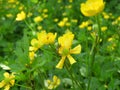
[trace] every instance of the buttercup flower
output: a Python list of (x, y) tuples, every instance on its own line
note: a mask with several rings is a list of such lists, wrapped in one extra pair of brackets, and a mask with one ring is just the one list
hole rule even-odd
[(4, 75), (5, 78), (3, 78), (5, 79), (0, 82), (0, 88), (3, 88), (4, 86), (4, 90), (9, 90), (10, 88), (10, 87), (14, 86), (15, 81), (14, 77), (15, 79), (14, 73), (10, 74), (7, 72), (5, 72)]
[(50, 33), (46, 33), (46, 31), (40, 31), (42, 32), (38, 33), (38, 41), (44, 44), (49, 44), (54, 43), (54, 41), (56, 37), (57, 34), (55, 33), (56, 34)]
[(48, 80), (45, 80), (45, 86), (49, 89), (55, 89), (59, 84), (60, 86), (60, 79), (55, 75), (54, 74), (53, 79), (52, 81)]
[(58, 49), (60, 56), (61, 54), (61, 59), (57, 65), (56, 64), (56, 68), (61, 69), (63, 68), (64, 62), (66, 58), (67, 57), (71, 65), (72, 64), (76, 62), (75, 59), (69, 54), (79, 54), (81, 51), (81, 45), (77, 45), (75, 48), (71, 49), (72, 42), (74, 37), (74, 34), (72, 32), (68, 31), (64, 34), (64, 35), (58, 38), (58, 42), (60, 46), (59, 51)]
[(104, 0), (88, 0), (84, 3), (82, 3), (80, 9), (83, 15), (88, 16), (94, 16), (99, 13), (104, 9), (105, 4), (106, 3), (102, 1)]
[(26, 17), (26, 13), (23, 11), (21, 11), (21, 12), (17, 14), (16, 22), (17, 21), (21, 21), (25, 19)]
[(38, 16), (34, 18), (34, 22), (38, 23), (39, 22), (43, 21), (43, 18), (40, 16)]

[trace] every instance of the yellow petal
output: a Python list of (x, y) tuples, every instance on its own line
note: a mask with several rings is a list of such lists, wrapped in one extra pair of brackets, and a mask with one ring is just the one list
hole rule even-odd
[(59, 62), (56, 66), (56, 68), (61, 69), (63, 68), (64, 63), (66, 56), (62, 56), (61, 60)]
[(5, 78), (9, 78), (10, 76), (8, 72), (5, 72), (4, 75)]
[(76, 62), (74, 58), (70, 55), (67, 55), (68, 58), (70, 62), (70, 64), (72, 64)]
[(15, 80), (11, 80), (10, 82), (13, 87), (13, 84), (14, 86)]
[(4, 80), (0, 82), (0, 88), (1, 88), (5, 86), (5, 81)]
[(54, 87), (54, 88), (58, 86), (60, 83), (60, 79), (56, 76), (54, 74), (53, 78), (53, 82), (55, 86)]
[(21, 11), (21, 12), (17, 14), (16, 21), (21, 21), (25, 19), (26, 17), (26, 13), (23, 11)]
[(70, 50), (70, 53), (73, 54), (79, 54), (81, 51), (81, 45), (80, 44), (78, 45), (74, 48)]
[(7, 84), (4, 89), (5, 90), (9, 90), (10, 88), (10, 84)]

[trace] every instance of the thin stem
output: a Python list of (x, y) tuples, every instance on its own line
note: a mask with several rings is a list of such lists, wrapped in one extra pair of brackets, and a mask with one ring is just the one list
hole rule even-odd
[[(65, 67), (67, 70), (72, 80), (73, 84), (76, 84), (78, 85), (80, 90), (82, 90), (82, 87), (81, 86), (75, 78), (71, 70), (69, 70), (69, 68), (67, 64), (65, 62)], [(73, 86), (74, 86), (75, 85), (73, 85)]]
[(32, 88), (30, 87), (18, 84), (14, 84), (17, 86), (18, 86), (30, 89), (32, 90)]
[(98, 50), (101, 36), (101, 28), (100, 23), (99, 16), (96, 16), (96, 22), (98, 26), (98, 28), (96, 30), (96, 36), (94, 42), (92, 46), (92, 48), (90, 52), (89, 59), (90, 63), (89, 64), (89, 72), (88, 81), (89, 79), (88, 84), (87, 90), (90, 90), (90, 85), (93, 71), (94, 61), (95, 63), (95, 59), (96, 53), (100, 50)]
[(33, 31), (33, 28), (31, 27), (30, 26), (26, 20), (24, 20), (26, 25), (27, 25), (29, 29)]

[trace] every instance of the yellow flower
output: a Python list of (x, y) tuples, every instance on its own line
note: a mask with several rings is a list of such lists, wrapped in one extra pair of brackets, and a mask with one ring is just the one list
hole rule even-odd
[(38, 23), (39, 22), (43, 21), (43, 18), (40, 16), (38, 16), (34, 18), (34, 22)]
[(79, 25), (79, 29), (80, 27), (81, 29), (86, 27), (92, 22), (88, 20), (88, 21), (81, 22), (83, 23)]
[(5, 15), (7, 16), (6, 17), (10, 18), (14, 16), (10, 13)]
[(104, 4), (103, 0), (88, 0), (84, 3), (82, 3), (80, 9), (83, 15), (86, 16), (94, 16), (99, 13), (104, 9), (105, 3)]
[(43, 12), (46, 13), (48, 12), (48, 9), (43, 9)]
[(35, 52), (31, 51), (33, 52), (29, 52), (29, 56), (30, 60), (33, 60), (35, 55)]
[(60, 45), (60, 47), (58, 51), (59, 51), (59, 53), (62, 57), (58, 64), (57, 63), (56, 68), (61, 69), (63, 68), (64, 62), (66, 58), (67, 57), (71, 65), (72, 64), (76, 62), (72, 56), (69, 54), (79, 54), (81, 51), (81, 45), (77, 45), (75, 48), (71, 49), (73, 38), (74, 40), (74, 34), (72, 32), (68, 31), (64, 34), (64, 35), (58, 38), (58, 42)]
[(57, 34), (55, 33), (56, 34), (50, 33), (46, 33), (46, 31), (40, 31), (42, 32), (38, 33), (38, 40), (42, 45), (45, 44), (50, 44), (54, 43), (54, 41), (56, 37)]
[(51, 80), (45, 80), (45, 86), (49, 89), (55, 89), (59, 84), (60, 86), (60, 79), (55, 75), (54, 74), (52, 82)]
[(21, 12), (17, 14), (16, 22), (17, 21), (21, 21), (25, 19), (26, 17), (26, 13), (23, 11), (21, 11)]
[(37, 39), (35, 39), (35, 38), (31, 40), (31, 45), (33, 45), (29, 47), (29, 50), (32, 51), (36, 51), (42, 46)]
[(92, 26), (88, 26), (87, 29), (89, 31), (93, 30), (92, 29)]
[(65, 26), (65, 22), (64, 21), (60, 21), (58, 24), (59, 27), (64, 27)]
[(8, 3), (12, 3), (16, 2), (16, 0), (8, 0)]
[(10, 74), (7, 72), (5, 72), (4, 75), (5, 78), (3, 78), (5, 79), (0, 82), (0, 88), (3, 88), (4, 86), (4, 90), (9, 90), (10, 88), (10, 87), (14, 86), (15, 81), (14, 77), (15, 79), (14, 73)]
[(57, 33), (53, 34), (54, 33), (48, 33), (47, 35), (47, 39), (46, 44), (50, 44), (54, 43), (55, 39), (57, 35)]
[(101, 31), (103, 31), (103, 32), (107, 30), (107, 28), (108, 27), (105, 26), (101, 27)]

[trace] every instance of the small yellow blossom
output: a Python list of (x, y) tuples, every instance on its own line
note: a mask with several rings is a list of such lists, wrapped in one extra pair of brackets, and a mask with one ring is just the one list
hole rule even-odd
[(16, 0), (8, 0), (8, 3), (12, 3), (16, 2)]
[(74, 2), (72, 1), (74, 0), (69, 0), (70, 3)]
[(59, 86), (61, 81), (60, 80), (55, 74), (53, 77), (53, 78), (52, 82), (51, 80), (45, 80), (45, 86), (49, 89), (54, 89), (58, 86)]
[(43, 9), (43, 12), (46, 13), (48, 12), (48, 9)]
[(101, 27), (101, 31), (103, 31), (103, 32), (107, 30), (107, 28), (108, 27), (105, 26)]
[(21, 21), (25, 19), (26, 17), (26, 13), (23, 11), (21, 11), (21, 12), (17, 14), (16, 22), (17, 21)]
[(33, 15), (32, 12), (29, 12), (27, 15), (27, 17), (31, 17)]
[(47, 40), (45, 44), (50, 44), (54, 43), (55, 39), (57, 35), (57, 33), (53, 34), (54, 33), (48, 33), (47, 36)]
[(104, 0), (88, 0), (84, 3), (82, 3), (80, 9), (83, 15), (86, 16), (94, 16), (101, 12), (102, 11), (103, 11), (105, 4), (103, 1)]
[(72, 64), (76, 62), (72, 56), (69, 54), (79, 54), (81, 51), (81, 45), (77, 45), (75, 48), (71, 49), (73, 38), (74, 40), (74, 34), (72, 32), (68, 31), (64, 34), (64, 35), (58, 38), (58, 42), (60, 46), (59, 50), (58, 51), (61, 56), (61, 60), (59, 62), (56, 66), (56, 68), (61, 69), (63, 68), (64, 62), (66, 58), (67, 57), (71, 65)]
[(111, 17), (108, 15), (104, 15), (104, 19), (109, 19)]
[(5, 78), (3, 78), (5, 79), (0, 82), (0, 88), (3, 88), (4, 86), (4, 90), (9, 90), (10, 88), (10, 87), (14, 86), (15, 81), (15, 77), (14, 73), (10, 74), (7, 72), (5, 72), (4, 75)]
[(40, 45), (46, 44), (50, 44), (54, 43), (54, 39), (55, 40), (57, 34), (55, 33), (56, 34), (50, 33), (46, 33), (46, 31), (40, 31), (42, 32), (38, 33), (38, 41), (42, 44)]
[(61, 15), (66, 16), (68, 14), (65, 12)]
[(5, 15), (7, 16), (6, 17), (10, 18), (14, 16), (10, 13)]
[(48, 16), (48, 14), (43, 13), (42, 16), (43, 18), (47, 18)]
[(60, 21), (58, 24), (59, 27), (64, 27), (65, 26), (65, 22), (64, 21)]
[(58, 18), (56, 18), (55, 17), (54, 22), (58, 22)]
[(76, 19), (72, 19), (71, 22), (76, 23), (79, 21)]
[(42, 30), (43, 27), (42, 26), (38, 26), (37, 28), (38, 30)]
[(33, 52), (29, 52), (29, 56), (30, 60), (33, 60), (35, 55), (36, 54), (32, 51)]
[(80, 29), (81, 27), (81, 29), (86, 27), (92, 22), (88, 21), (84, 21), (86, 22), (82, 22), (79, 26)]
[[(34, 39), (31, 40), (31, 46), (32, 44), (31, 49), (32, 50), (33, 49), (33, 51), (37, 51), (42, 45), (39, 43), (39, 40), (34, 38)], [(32, 48), (32, 47), (33, 47), (34, 48)]]
[(92, 29), (92, 26), (88, 26), (87, 29), (89, 31), (93, 30)]
[(72, 23), (68, 22), (67, 21), (66, 26), (70, 26), (71, 24)]
[(38, 23), (39, 22), (43, 21), (43, 18), (40, 16), (38, 16), (34, 18), (34, 22)]
[(61, 3), (63, 1), (61, 0), (57, 0), (58, 3)]

